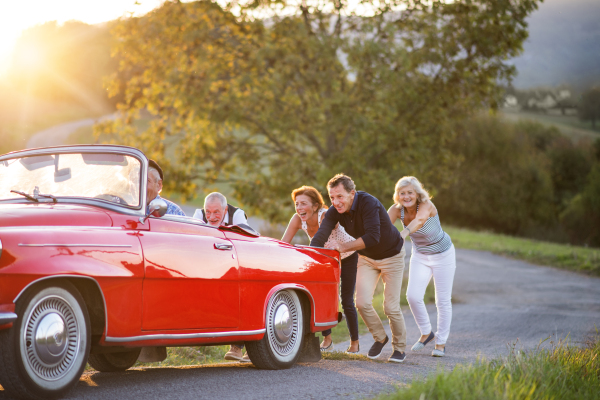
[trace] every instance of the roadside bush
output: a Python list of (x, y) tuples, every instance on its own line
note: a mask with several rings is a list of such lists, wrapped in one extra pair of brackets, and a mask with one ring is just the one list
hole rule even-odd
[(591, 170), (593, 163), (593, 148), (592, 144), (586, 141), (581, 141), (576, 144), (569, 138), (563, 136), (554, 139), (553, 143), (549, 147), (547, 153), (550, 160), (550, 170), (555, 196), (555, 202), (558, 207), (564, 207), (570, 202), (572, 198), (582, 191), (586, 185), (587, 177)]
[(587, 178), (587, 183), (582, 192), (574, 197), (573, 197), (565, 210), (561, 215), (561, 222), (568, 234), (571, 242), (596, 247), (600, 247), (600, 162), (597, 162), (593, 167)]
[(553, 202), (554, 194), (548, 159), (542, 151), (551, 145), (549, 139), (557, 136), (557, 131), (552, 128), (545, 128), (538, 124), (513, 124), (504, 122), (493, 116), (479, 116), (466, 123), (453, 145), (453, 151), (460, 154), (464, 160), (456, 172), (455, 183), (439, 191), (434, 202), (442, 214), (443, 221), (454, 225), (478, 229), (485, 229), (510, 234), (557, 240), (561, 239)]

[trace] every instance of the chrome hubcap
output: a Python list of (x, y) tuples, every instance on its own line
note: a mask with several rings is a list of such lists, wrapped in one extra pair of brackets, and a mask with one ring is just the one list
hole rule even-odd
[(75, 315), (68, 302), (61, 297), (52, 295), (42, 299), (33, 307), (26, 321), (25, 330), (22, 343), (28, 364), (35, 374), (45, 380), (57, 380), (66, 375), (73, 365), (79, 351), (80, 336)]
[(288, 292), (283, 291), (276, 294), (272, 301), (271, 306), (268, 311), (267, 332), (268, 337), (271, 348), (277, 353), (282, 356), (286, 356), (292, 353), (297, 343), (301, 338), (298, 336), (299, 314), (302, 311), (298, 309), (294, 300)]
[(57, 312), (52, 312), (41, 318), (36, 328), (35, 337), (35, 350), (41, 361), (48, 365), (53, 365), (61, 360), (67, 348), (67, 335), (65, 322)]
[(275, 327), (274, 331), (277, 338), (280, 342), (285, 343), (289, 340), (292, 334), (292, 319), (291, 321), (289, 310), (286, 304), (280, 304), (275, 312), (274, 323)]

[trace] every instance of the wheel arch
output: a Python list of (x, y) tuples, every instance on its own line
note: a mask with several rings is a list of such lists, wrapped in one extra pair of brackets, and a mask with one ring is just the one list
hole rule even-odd
[(92, 344), (97, 343), (107, 330), (106, 302), (102, 291), (96, 279), (87, 276), (73, 275), (54, 275), (40, 278), (31, 282), (20, 291), (13, 301), (15, 304), (27, 291), (32, 290), (41, 285), (64, 282), (68, 282), (75, 286), (84, 300), (90, 318), (92, 339)]
[(280, 284), (272, 287), (265, 299), (263, 307), (263, 321), (262, 325), (266, 327), (266, 314), (268, 305), (270, 300), (274, 294), (282, 290), (292, 290), (296, 292), (302, 304), (307, 307), (308, 312), (307, 321), (309, 322), (310, 332), (316, 332), (315, 327), (315, 304), (313, 296), (305, 286), (298, 284)]

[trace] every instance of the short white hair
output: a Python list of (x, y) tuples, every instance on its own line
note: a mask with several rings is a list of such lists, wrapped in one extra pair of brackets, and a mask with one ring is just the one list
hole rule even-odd
[(399, 192), (403, 187), (405, 187), (412, 184), (418, 196), (418, 202), (425, 202), (431, 199), (431, 197), (427, 191), (423, 187), (419, 180), (413, 176), (403, 176), (397, 183), (395, 187), (395, 190), (393, 198), (395, 203), (396, 204), (400, 205)]
[(160, 176), (160, 174), (158, 170), (152, 167), (149, 167), (148, 169), (148, 173), (154, 172), (154, 174), (153, 174), (157, 181), (161, 181), (162, 180)]
[(222, 194), (218, 192), (212, 192), (206, 196), (204, 203), (206, 209), (206, 204), (207, 204), (214, 201), (218, 201), (224, 209), (225, 208), (227, 207), (227, 201), (226, 197)]

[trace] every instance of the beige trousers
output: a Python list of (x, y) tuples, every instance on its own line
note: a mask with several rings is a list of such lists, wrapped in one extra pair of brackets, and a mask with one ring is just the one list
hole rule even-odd
[(356, 306), (362, 318), (369, 329), (375, 341), (382, 342), (386, 336), (383, 324), (373, 306), (372, 302), (375, 289), (381, 275), (384, 285), (384, 312), (388, 318), (392, 334), (392, 343), (394, 350), (404, 352), (406, 345), (406, 330), (404, 318), (400, 306), (401, 287), (404, 269), (405, 250), (403, 246), (401, 253), (395, 256), (380, 260), (376, 260), (359, 255), (356, 285)]

